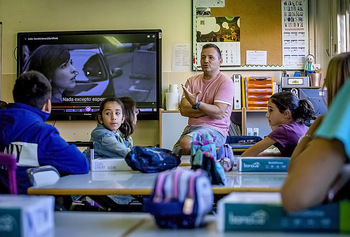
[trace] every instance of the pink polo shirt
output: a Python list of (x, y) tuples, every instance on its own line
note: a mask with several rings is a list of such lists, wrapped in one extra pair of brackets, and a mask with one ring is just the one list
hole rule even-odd
[(223, 73), (219, 72), (217, 76), (210, 80), (204, 80), (202, 74), (192, 77), (188, 79), (185, 86), (189, 86), (189, 91), (192, 93), (200, 91), (199, 98), (200, 101), (209, 104), (214, 104), (214, 102), (218, 102), (228, 104), (228, 109), (229, 113), (225, 118), (221, 119), (216, 119), (209, 116), (205, 116), (197, 118), (189, 118), (187, 127), (192, 126), (207, 126), (219, 131), (222, 135), (226, 136), (229, 128), (234, 94), (234, 87), (232, 79), (228, 76)]

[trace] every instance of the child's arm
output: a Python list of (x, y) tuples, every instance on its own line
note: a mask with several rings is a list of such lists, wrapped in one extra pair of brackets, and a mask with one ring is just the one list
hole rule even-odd
[(339, 176), (338, 177), (331, 187), (328, 191), (326, 199), (329, 201), (333, 201), (337, 194), (345, 185), (350, 179), (350, 164), (346, 164), (342, 169)]
[(287, 179), (281, 189), (282, 203), (285, 210), (289, 212), (302, 210), (323, 202), (328, 194), (330, 188), (337, 178), (343, 167), (346, 160), (346, 156), (343, 144), (336, 139), (332, 140), (317, 138), (300, 154), (300, 160), (295, 165), (292, 171), (288, 173)]
[(265, 137), (265, 138), (252, 146), (245, 151), (245, 152), (241, 155), (246, 157), (251, 156), (257, 156), (272, 145), (276, 143), (277, 142), (269, 137)]

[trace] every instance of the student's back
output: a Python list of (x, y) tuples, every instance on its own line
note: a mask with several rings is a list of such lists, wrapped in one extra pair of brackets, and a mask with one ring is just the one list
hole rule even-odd
[[(51, 165), (57, 168), (61, 175), (86, 173), (90, 170), (87, 159), (78, 149), (75, 145), (69, 145), (59, 134), (58, 130), (53, 126), (45, 123), (50, 114), (51, 106), (50, 98), (51, 96), (51, 86), (47, 79), (40, 73), (31, 71), (20, 76), (16, 81), (13, 93), (15, 103), (10, 103), (7, 109), (0, 110), (0, 151), (3, 152), (13, 154), (17, 157), (17, 163), (18, 167), (17, 171), (18, 193), (27, 193), (27, 189), (30, 185), (26, 172), (28, 167), (36, 167), (46, 165)], [(0, 170), (0, 185), (2, 193), (6, 193), (8, 185), (7, 172)]]

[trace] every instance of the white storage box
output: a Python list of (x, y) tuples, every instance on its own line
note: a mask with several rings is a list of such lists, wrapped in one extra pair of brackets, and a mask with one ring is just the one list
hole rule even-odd
[(106, 158), (104, 159), (92, 159), (91, 162), (91, 171), (128, 171), (132, 170), (123, 158)]

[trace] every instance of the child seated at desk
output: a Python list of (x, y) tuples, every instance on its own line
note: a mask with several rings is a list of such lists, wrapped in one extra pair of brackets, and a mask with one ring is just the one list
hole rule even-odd
[[(17, 172), (16, 170), (18, 189), (18, 193), (27, 194), (27, 188), (31, 186), (26, 172), (29, 167), (37, 167), (47, 165), (52, 165), (59, 171), (61, 175), (76, 174), (83, 174), (89, 172), (89, 165), (87, 160), (83, 153), (74, 145), (69, 145), (60, 135), (57, 129), (52, 125), (45, 123), (49, 116), (51, 111), (51, 94), (52, 88), (47, 78), (41, 73), (34, 71), (30, 71), (20, 75), (17, 79), (13, 91), (13, 98), (15, 103), (11, 103), (4, 109), (0, 109), (0, 151), (12, 154), (17, 157)], [(7, 171), (0, 169), (0, 193), (6, 193), (9, 182), (7, 178)]]
[[(135, 102), (129, 97), (124, 97), (122, 98), (108, 98), (102, 101), (99, 110), (97, 117), (98, 123), (97, 127), (91, 132), (91, 137), (90, 141), (94, 142), (94, 158), (119, 158), (123, 159), (133, 146), (133, 141), (130, 135), (133, 133), (137, 119), (136, 118), (138, 111), (135, 106)], [(125, 110), (123, 99), (128, 107)], [(89, 155), (89, 152), (85, 153)]]
[[(136, 103), (131, 97), (123, 97), (119, 98), (108, 98), (101, 102), (98, 114), (98, 125), (92, 132), (90, 141), (94, 142), (94, 158), (118, 158), (123, 159), (133, 146), (133, 141), (131, 135), (135, 130), (137, 119), (137, 115), (139, 111), (136, 107)], [(113, 201), (119, 204), (127, 204), (133, 201), (133, 197), (126, 195), (108, 195)], [(88, 150), (85, 154), (89, 154)]]
[[(274, 156), (278, 155), (279, 156), (290, 157), (300, 138), (302, 136), (307, 132), (308, 128), (304, 122), (314, 119), (314, 110), (312, 105), (307, 99), (299, 100), (294, 93), (287, 91), (283, 91), (272, 95), (268, 102), (268, 109), (266, 116), (273, 131), (261, 141), (252, 146), (243, 153), (242, 156), (268, 156), (272, 155)], [(279, 149), (280, 153), (274, 153), (272, 154), (263, 152), (272, 145), (276, 146)]]

